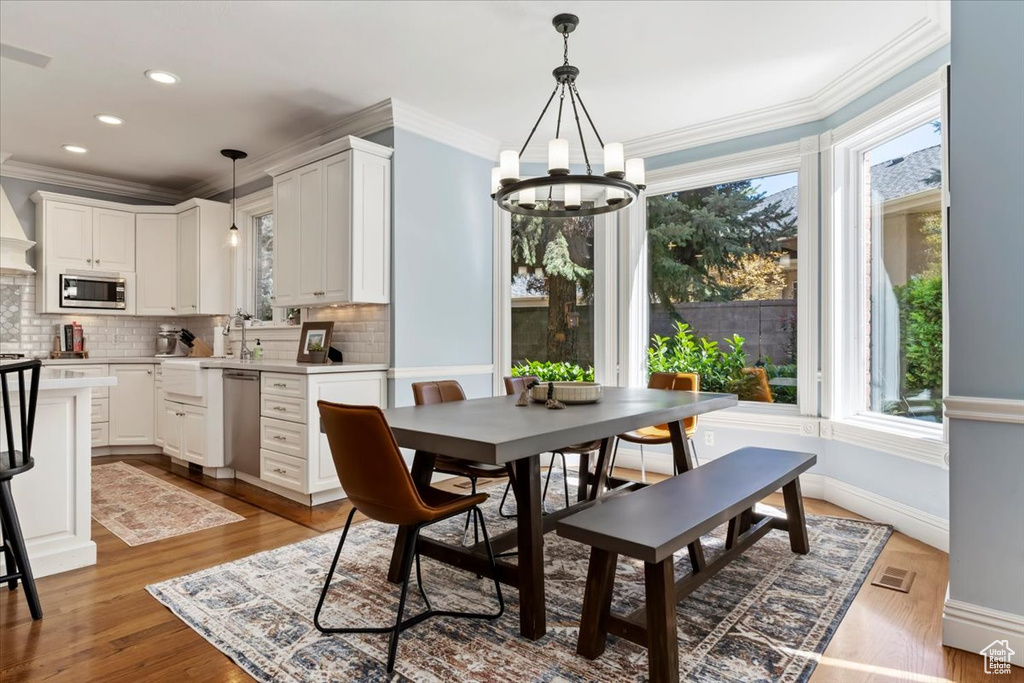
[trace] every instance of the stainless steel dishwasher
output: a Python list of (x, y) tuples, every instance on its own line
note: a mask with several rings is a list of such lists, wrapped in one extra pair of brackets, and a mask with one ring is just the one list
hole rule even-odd
[(225, 466), (257, 478), (260, 478), (260, 379), (258, 371), (240, 370), (223, 370), (224, 396), (224, 432)]

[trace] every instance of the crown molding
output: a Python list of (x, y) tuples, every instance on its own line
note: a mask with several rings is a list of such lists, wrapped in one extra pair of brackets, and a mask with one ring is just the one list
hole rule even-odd
[(626, 141), (624, 145), (627, 156), (645, 158), (825, 119), (846, 105), (862, 96), (949, 42), (948, 2), (944, 0), (930, 0), (927, 4), (927, 14), (901, 34), (812, 96), (714, 121)]
[[(274, 151), (258, 156), (251, 156), (237, 165), (237, 185), (242, 185), (266, 177), (265, 169), (277, 166), (291, 159), (344, 136), (363, 137), (393, 127), (392, 101), (388, 99), (344, 117), (331, 125), (320, 129)], [(184, 192), (186, 196), (209, 197), (232, 188), (230, 169), (224, 172), (188, 187)]]
[(414, 133), (457, 149), (491, 160), (497, 159), (501, 143), (496, 139), (441, 118), (399, 100), (391, 99), (392, 115), (394, 126), (403, 130)]
[(6, 160), (0, 168), (0, 176), (104, 193), (117, 196), (137, 198), (165, 203), (178, 203), (187, 196), (182, 192), (162, 187), (54, 168), (11, 160)]

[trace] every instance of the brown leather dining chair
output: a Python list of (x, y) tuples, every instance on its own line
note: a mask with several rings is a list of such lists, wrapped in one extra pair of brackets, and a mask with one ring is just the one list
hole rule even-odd
[[(545, 500), (556, 457), (560, 457), (562, 466), (564, 494), (567, 508), (571, 504), (568, 487), (566, 454), (573, 454), (582, 456), (587, 455), (599, 449), (601, 445), (600, 440), (586, 443), (568, 446), (552, 452), (552, 459), (546, 475), (541, 500)], [(527, 390), (534, 382), (540, 382), (536, 376), (522, 376), (518, 377), (506, 376), (503, 379), (507, 395), (516, 396)], [(499, 507), (499, 514), (505, 517), (510, 517), (502, 512), (508, 492), (508, 485)], [(588, 466), (581, 459), (581, 468)]]
[[(477, 494), (477, 479), (482, 478), (501, 478), (510, 472), (506, 466), (468, 461), (441, 454), (435, 454), (434, 471), (468, 478), (471, 483), (471, 494)], [(412, 383), (414, 403), (418, 406), (466, 400), (466, 396), (460, 384), (455, 380), (432, 381)], [(474, 517), (474, 543), (479, 543), (479, 531)], [(467, 515), (464, 537), (468, 531), (471, 515)]]
[[(641, 481), (646, 481), (646, 477), (643, 448), (644, 445), (655, 445), (672, 443), (668, 425), (662, 424), (643, 428), (618, 435), (609, 468), (609, 472), (613, 471), (619, 443), (623, 441), (638, 444), (640, 448), (641, 470)], [(692, 373), (678, 373), (663, 372), (651, 374), (647, 388), (654, 389), (687, 391), (698, 392), (700, 387), (700, 380), (699, 375)], [(692, 438), (696, 431), (698, 421), (696, 416), (683, 419), (683, 424), (685, 436), (690, 444), (691, 453), (694, 452)]]
[[(492, 573), (496, 577), (495, 561), (480, 506), (487, 498), (487, 494), (463, 495), (433, 488), (417, 489), (383, 413), (377, 406), (357, 406), (318, 401), (318, 407), (339, 480), (353, 506), (349, 514), (314, 613), (314, 625), (322, 633), (390, 633), (387, 666), (388, 673), (393, 673), (399, 635), (403, 631), (427, 619), (435, 617), (462, 617), (494, 620), (504, 613), (504, 602), (499, 582), (493, 579), (499, 609), (492, 613), (434, 610), (423, 586), (419, 554), (416, 550), (418, 537), (422, 528), (468, 512), (478, 519)], [(319, 620), (354, 514), (357, 510), (374, 521), (412, 528), (407, 535), (401, 576), (403, 580), (395, 625), (375, 627), (325, 627)], [(407, 619), (403, 618), (412, 565), (415, 560), (418, 589), (426, 605), (425, 611)]]

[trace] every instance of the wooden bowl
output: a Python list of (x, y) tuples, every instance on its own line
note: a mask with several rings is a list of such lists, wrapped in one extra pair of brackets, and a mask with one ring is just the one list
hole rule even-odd
[[(554, 398), (567, 405), (593, 403), (599, 401), (602, 396), (602, 385), (594, 382), (554, 382)], [(544, 382), (530, 389), (530, 398), (536, 402), (545, 402), (548, 397), (548, 383)]]

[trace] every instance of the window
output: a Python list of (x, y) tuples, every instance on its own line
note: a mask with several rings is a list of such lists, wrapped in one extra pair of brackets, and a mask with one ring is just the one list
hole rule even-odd
[(942, 146), (940, 122), (937, 118), (871, 147), (860, 154), (860, 187), (859, 200), (867, 301), (863, 348), (867, 382), (864, 391), (865, 406), (871, 412), (933, 422), (942, 422), (943, 372), (943, 298), (942, 275), (943, 234), (942, 205)]
[(798, 172), (785, 172), (647, 196), (646, 204), (649, 316), (648, 372), (669, 371), (695, 372), (700, 375), (702, 390), (737, 393), (741, 400), (789, 404), (797, 404), (798, 321), (797, 308), (798, 220)]
[(253, 314), (256, 319), (264, 321), (274, 321), (273, 293), (273, 213), (264, 213), (252, 217), (253, 243), (254, 302)]
[[(511, 359), (513, 367), (533, 362), (570, 366), (565, 372), (576, 372), (571, 366), (579, 366), (591, 380), (595, 362), (594, 315), (594, 251), (595, 221), (593, 217), (566, 219), (546, 219), (513, 215), (511, 221)], [(565, 379), (583, 377), (572, 375)]]

